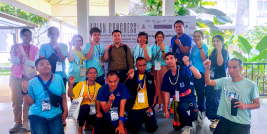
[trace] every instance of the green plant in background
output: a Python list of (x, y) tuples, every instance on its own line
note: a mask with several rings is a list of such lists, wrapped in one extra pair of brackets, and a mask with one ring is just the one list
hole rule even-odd
[(0, 11), (6, 13), (20, 18), (31, 22), (37, 24), (41, 27), (45, 25), (44, 24), (48, 22), (48, 20), (47, 19), (31, 13), (17, 8), (3, 3), (1, 1), (0, 3)]
[[(192, 15), (197, 16), (196, 25), (198, 29), (207, 29), (210, 31), (206, 34), (213, 36), (219, 34), (224, 35), (224, 32), (220, 31), (218, 27), (214, 26), (217, 25), (222, 25), (228, 23), (232, 23), (232, 21), (226, 14), (219, 10), (210, 8), (206, 8), (203, 6), (212, 6), (216, 5), (216, 2), (211, 2), (199, 0), (176, 0), (175, 5), (175, 11), (174, 15), (177, 16), (185, 16)], [(147, 11), (140, 16), (162, 16), (162, 7), (161, 9), (162, 4), (162, 0), (141, 0), (145, 9)], [(199, 16), (204, 14), (207, 15), (212, 15), (213, 17), (213, 21), (207, 20), (202, 20)]]

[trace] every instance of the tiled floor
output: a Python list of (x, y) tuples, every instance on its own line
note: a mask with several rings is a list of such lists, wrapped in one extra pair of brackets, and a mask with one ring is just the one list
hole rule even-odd
[[(10, 128), (14, 125), (13, 120), (14, 119), (12, 109), (12, 105), (10, 97), (11, 93), (7, 83), (9, 77), (5, 76), (7, 77), (0, 77), (0, 89), (0, 134), (8, 134), (9, 132), (9, 128)], [(251, 134), (266, 134), (267, 132), (267, 99), (261, 99), (261, 108), (256, 110), (252, 110), (251, 130)], [(172, 119), (168, 119), (164, 118), (162, 112), (161, 112), (157, 114), (157, 119), (159, 128), (158, 129), (155, 133), (156, 134), (179, 134), (182, 132), (180, 131), (174, 131), (172, 127)], [(201, 126), (197, 126), (196, 122), (194, 122), (194, 134), (212, 134), (212, 130), (210, 130), (209, 126), (210, 122), (206, 117), (204, 120), (204, 124)], [(67, 125), (65, 128), (65, 133), (68, 134), (76, 134), (77, 130), (77, 124), (74, 120), (70, 119), (67, 120)], [(23, 129), (21, 129), (15, 134), (29, 134), (31, 133)], [(143, 126), (140, 131), (141, 134), (148, 134)], [(91, 134), (91, 131), (85, 131), (85, 134)], [(4, 85), (2, 81), (5, 81)]]

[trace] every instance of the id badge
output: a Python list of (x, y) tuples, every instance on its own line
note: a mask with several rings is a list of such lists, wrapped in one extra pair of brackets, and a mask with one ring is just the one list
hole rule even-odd
[(138, 93), (138, 103), (144, 103), (145, 101), (144, 97), (144, 93)]
[(214, 78), (214, 71), (210, 70), (210, 77), (213, 78)]
[(179, 96), (179, 94), (180, 96), (179, 91), (176, 90), (175, 93), (175, 101), (179, 102), (180, 101)]
[(103, 62), (102, 57), (99, 58), (100, 66), (104, 66), (104, 60)]
[(47, 111), (51, 110), (50, 102), (50, 98), (48, 98), (43, 100), (42, 101), (42, 111)]
[(160, 70), (161, 68), (161, 62), (157, 61), (155, 61), (155, 70)]
[(118, 108), (110, 108), (110, 111), (111, 121), (117, 121), (119, 119), (118, 112)]
[(62, 62), (57, 62), (56, 65), (56, 72), (58, 72), (63, 71), (62, 64)]
[(95, 115), (96, 113), (95, 104), (91, 104), (90, 106), (90, 110), (89, 115)]
[(80, 70), (80, 76), (86, 76), (86, 68), (85, 67), (81, 67)]

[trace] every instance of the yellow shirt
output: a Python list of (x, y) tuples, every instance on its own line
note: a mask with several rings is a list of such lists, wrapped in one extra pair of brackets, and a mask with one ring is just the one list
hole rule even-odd
[[(74, 96), (73, 99), (79, 98), (78, 97), (82, 89), (84, 83), (84, 88), (83, 99), (81, 103), (81, 105), (87, 104), (89, 105), (95, 102), (97, 97), (97, 94), (100, 87), (101, 89), (101, 85), (97, 83), (94, 84), (96, 85), (90, 86), (89, 85), (89, 90), (87, 84), (86, 85), (86, 81), (82, 81), (84, 82), (80, 82), (73, 88), (73, 92)], [(88, 89), (90, 92), (90, 98), (89, 96)]]
[[(149, 107), (148, 101), (147, 92), (146, 86), (144, 86), (142, 90), (141, 88), (140, 91), (139, 89), (139, 85), (138, 84), (138, 89), (137, 90), (139, 90), (139, 91), (138, 92), (136, 98), (135, 103), (132, 109), (135, 110), (143, 109)], [(138, 103), (138, 93), (145, 93), (144, 94), (144, 103)], [(139, 75), (139, 80), (143, 79), (144, 75)]]

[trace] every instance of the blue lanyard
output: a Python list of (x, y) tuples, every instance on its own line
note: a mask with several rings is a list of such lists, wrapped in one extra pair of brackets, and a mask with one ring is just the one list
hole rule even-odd
[(51, 74), (51, 77), (45, 85), (44, 83), (40, 76), (38, 74), (38, 79), (41, 83), (44, 88), (44, 90), (48, 92), (48, 94), (50, 94), (51, 96), (52, 92), (47, 88), (50, 86), (53, 76), (53, 74)]
[(137, 72), (137, 78), (136, 78), (138, 83), (141, 83), (142, 87), (141, 87), (142, 89), (144, 85), (144, 81), (146, 77), (145, 73), (144, 76), (142, 80), (139, 80), (138, 70)]

